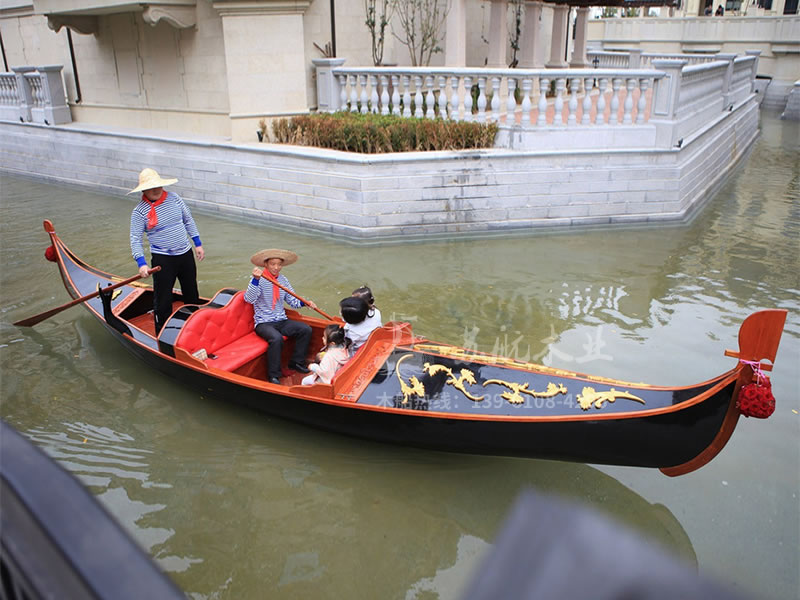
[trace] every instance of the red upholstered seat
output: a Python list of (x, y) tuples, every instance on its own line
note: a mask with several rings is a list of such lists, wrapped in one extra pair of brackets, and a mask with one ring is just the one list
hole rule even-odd
[(244, 301), (244, 292), (240, 291), (234, 295), (228, 304), (221, 308), (200, 308), (187, 319), (175, 343), (175, 347), (183, 349), (191, 354), (201, 349), (205, 349), (208, 355), (207, 365), (227, 371), (233, 371), (266, 351), (268, 343), (254, 332), (254, 313), (252, 305)]

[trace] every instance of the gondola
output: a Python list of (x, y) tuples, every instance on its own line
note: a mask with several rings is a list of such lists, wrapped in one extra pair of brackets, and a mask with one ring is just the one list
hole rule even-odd
[[(655, 468), (670, 476), (688, 473), (708, 463), (729, 441), (741, 413), (736, 401), (742, 387), (754, 381), (757, 373), (772, 369), (786, 316), (786, 310), (763, 310), (750, 315), (740, 327), (738, 352), (725, 351), (738, 360), (729, 371), (699, 384), (682, 387), (662, 387), (598, 377), (469, 350), (416, 336), (407, 322), (390, 322), (379, 328), (335, 376), (331, 384), (300, 385), (301, 375), (286, 369), (279, 385), (267, 382), (265, 342), (253, 333), (253, 307), (243, 300), (243, 291), (225, 288), (199, 305), (183, 305), (176, 289), (174, 311), (157, 338), (153, 330), (153, 289), (140, 281), (126, 281), (88, 265), (67, 248), (49, 221), (43, 222), (50, 239), (49, 258), (57, 263), (67, 291), (75, 299), (101, 291), (82, 303), (127, 350), (157, 370), (208, 395), (325, 430), (383, 442), (445, 451)], [(287, 316), (312, 326), (311, 350), (320, 348), (323, 328), (332, 320), (287, 310)], [(291, 340), (284, 347), (283, 366), (291, 353)]]

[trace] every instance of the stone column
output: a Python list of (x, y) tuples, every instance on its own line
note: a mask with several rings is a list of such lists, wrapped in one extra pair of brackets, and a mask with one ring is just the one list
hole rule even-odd
[(665, 77), (656, 80), (652, 98), (650, 123), (656, 125), (656, 146), (664, 148), (672, 148), (678, 141), (675, 126), (682, 79), (682, 68), (688, 64), (688, 60), (676, 60), (670, 59), (666, 60), (656, 59), (651, 62), (655, 71), (662, 71), (666, 73)]
[(540, 35), (540, 21), (543, 3), (539, 1), (525, 2), (525, 18), (523, 26), (520, 53), (519, 68), (543, 68), (544, 64), (538, 52), (538, 43)]
[(30, 86), (24, 74), (36, 71), (36, 68), (31, 66), (23, 66), (21, 67), (12, 67), (12, 70), (15, 74), (17, 85), (17, 92), (19, 100), (19, 120), (25, 122), (32, 122), (32, 114), (33, 100)]
[(318, 109), (321, 112), (335, 112), (340, 109), (341, 103), (340, 95), (341, 91), (341, 86), (338, 77), (333, 75), (333, 69), (342, 65), (346, 59), (342, 58), (314, 58), (312, 61), (316, 68), (316, 74)]
[(462, 67), (466, 66), (466, 0), (452, 0), (449, 11), (446, 18), (445, 65), (448, 67)]
[(753, 68), (751, 88), (751, 92), (755, 91), (755, 79), (758, 73), (758, 67), (761, 50), (746, 50), (745, 54), (749, 56), (755, 56), (755, 59)]
[(487, 66), (491, 68), (502, 68), (507, 66), (506, 61), (506, 51), (508, 43), (507, 34), (507, 26), (508, 0), (491, 0), (491, 6), (489, 36), (489, 49)]
[(727, 110), (731, 103), (730, 98), (730, 87), (733, 73), (734, 61), (737, 55), (734, 53), (716, 53), (716, 59), (723, 61), (727, 61), (728, 65), (724, 76), (722, 90), (721, 90), (723, 102), (723, 110)]
[(304, 28), (303, 15), (310, 4), (310, 0), (295, 0), (289, 3), (282, 0), (217, 0), (212, 4), (221, 16), (224, 41), (232, 137), (232, 141), (255, 141), (260, 119), (308, 112), (307, 81), (307, 69), (311, 65), (304, 52)]
[(582, 6), (577, 8), (577, 13), (574, 44), (571, 60), (569, 64), (570, 68), (585, 68), (589, 66), (586, 57), (586, 43), (588, 23), (587, 21), (589, 8)]
[(44, 116), (45, 122), (51, 125), (56, 124), (71, 123), (71, 115), (70, 110), (66, 103), (66, 96), (63, 85), (62, 78), (62, 73), (63, 65), (39, 66), (37, 69), (41, 76), (43, 93), (44, 93)]
[(545, 66), (548, 68), (565, 68), (568, 66), (564, 56), (567, 37), (567, 19), (570, 7), (567, 5), (558, 4), (553, 7), (553, 20), (551, 42), (551, 52), (550, 59)]
[(641, 69), (641, 60), (643, 52), (642, 48), (632, 48), (628, 50), (628, 69)]

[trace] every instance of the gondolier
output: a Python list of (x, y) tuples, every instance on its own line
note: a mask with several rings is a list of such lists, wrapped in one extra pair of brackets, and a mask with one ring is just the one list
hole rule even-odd
[(147, 234), (150, 246), (152, 267), (161, 266), (160, 272), (153, 274), (154, 286), (154, 308), (155, 330), (157, 335), (172, 312), (173, 290), (176, 279), (180, 282), (183, 302), (187, 304), (200, 304), (196, 275), (196, 265), (192, 251), (192, 242), (198, 260), (203, 261), (204, 251), (197, 227), (189, 209), (178, 194), (164, 190), (165, 186), (175, 184), (178, 179), (163, 179), (154, 169), (146, 168), (139, 173), (139, 185), (128, 193), (142, 192), (141, 202), (133, 209), (131, 217), (130, 240), (132, 255), (138, 266), (140, 274), (144, 277), (149, 275), (143, 248), (143, 234)]

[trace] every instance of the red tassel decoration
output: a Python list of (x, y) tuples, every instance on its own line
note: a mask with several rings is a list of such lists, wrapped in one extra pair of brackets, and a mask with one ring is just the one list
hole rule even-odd
[(756, 382), (743, 386), (739, 393), (737, 402), (737, 406), (742, 414), (747, 417), (752, 417), (764, 419), (772, 415), (775, 409), (775, 399), (772, 393), (770, 380), (766, 375), (762, 375), (760, 384)]

